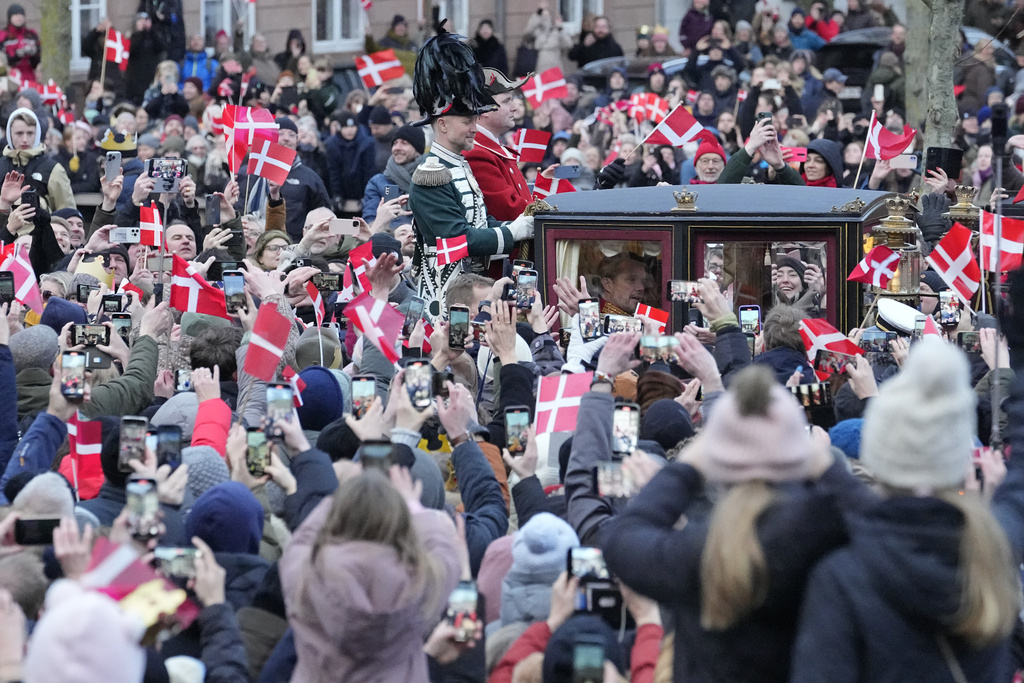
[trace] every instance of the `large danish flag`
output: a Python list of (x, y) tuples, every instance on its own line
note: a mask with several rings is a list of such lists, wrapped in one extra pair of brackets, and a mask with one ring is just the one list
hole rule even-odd
[(287, 344), (291, 328), (291, 321), (279, 312), (275, 304), (265, 304), (260, 307), (255, 321), (246, 353), (244, 372), (266, 382), (273, 380)]
[(86, 421), (77, 410), (67, 422), (67, 430), (70, 452), (69, 457), (62, 460), (59, 470), (72, 485), (77, 494), (79, 500), (95, 499), (104, 480), (100, 458), (102, 443), (102, 424), (98, 421)]
[(1024, 249), (1024, 220), (1014, 219), (1005, 216), (1001, 218), (1001, 233), (998, 248), (996, 244), (995, 227), (995, 215), (982, 211), (980, 244), (981, 252), (981, 261), (990, 272), (1005, 272), (1015, 270), (1021, 266)]
[(846, 280), (865, 283), (876, 287), (885, 288), (890, 280), (894, 277), (900, 255), (884, 245), (878, 245), (873, 248), (850, 274)]
[(162, 222), (158, 208), (155, 202), (151, 202), (151, 206), (140, 206), (140, 244), (159, 248), (162, 244), (163, 232)]
[(268, 109), (255, 109), (250, 107), (236, 106), (233, 111), (233, 115), (231, 123), (232, 135), (251, 147), (258, 137), (277, 142), (279, 138), (279, 126), (274, 120), (273, 114)]
[(590, 389), (594, 373), (588, 372), (545, 377), (540, 378), (535, 414), (536, 418), (536, 434), (570, 431), (575, 431), (581, 399)]
[(124, 71), (127, 69), (130, 47), (130, 41), (120, 32), (111, 27), (108, 30), (105, 41), (105, 61), (112, 62), (118, 65), (120, 71)]
[(971, 298), (978, 289), (981, 281), (980, 268), (971, 248), (971, 230), (956, 222), (950, 230), (934, 248), (926, 260), (960, 299), (969, 307)]
[(395, 343), (401, 332), (404, 316), (385, 301), (371, 297), (369, 293), (364, 292), (350, 303), (343, 311), (343, 315), (355, 325), (363, 334), (372, 343), (393, 363), (398, 361), (399, 355), (395, 348)]
[(169, 303), (170, 308), (184, 312), (196, 312), (232, 320), (226, 310), (225, 296), (224, 291), (210, 285), (191, 265), (175, 253), (173, 256), (171, 291)]
[(41, 315), (43, 311), (43, 303), (37, 280), (29, 259), (28, 247), (17, 251), (0, 265), (0, 271), (8, 271), (13, 273), (15, 289), (15, 299), (31, 309)]
[(538, 174), (534, 187), (534, 198), (543, 198), (552, 195), (562, 193), (574, 192), (577, 190), (568, 179), (548, 178)]
[(467, 236), (464, 235), (450, 238), (438, 238), (436, 242), (437, 265), (445, 265), (459, 261), (469, 256)]
[(325, 316), (325, 307), (322, 296), (319, 290), (312, 281), (307, 281), (305, 288), (312, 302), (315, 314), (316, 325), (319, 327), (322, 326)]
[(651, 144), (662, 144), (680, 147), (696, 139), (715, 139), (682, 105), (678, 105), (648, 136), (644, 141)]
[(284, 185), (292, 168), (293, 163), (296, 156), (296, 150), (266, 139), (261, 139), (256, 141), (250, 152), (247, 170), (249, 174), (258, 176), (278, 185)]
[(802, 319), (800, 323), (799, 330), (809, 359), (813, 362), (819, 350), (827, 350), (850, 355), (860, 355), (865, 352), (856, 344), (826, 321), (822, 319)]
[(883, 127), (881, 122), (877, 120), (876, 114), (873, 110), (866, 141), (865, 158), (887, 160), (897, 157), (910, 147), (916, 134), (915, 130), (906, 125), (904, 127), (903, 135), (894, 134)]
[(519, 156), (519, 163), (539, 163), (543, 161), (551, 135), (551, 133), (535, 129), (522, 128), (515, 134), (513, 147)]
[(556, 66), (532, 77), (523, 87), (522, 89), (534, 108), (539, 107), (544, 100), (566, 97), (569, 95), (566, 81), (561, 68)]
[(354, 58), (358, 73), (368, 89), (382, 85), (386, 81), (399, 78), (405, 75), (405, 70), (392, 48), (359, 57)]

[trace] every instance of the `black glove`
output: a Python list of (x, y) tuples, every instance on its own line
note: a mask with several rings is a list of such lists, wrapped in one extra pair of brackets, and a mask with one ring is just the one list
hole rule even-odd
[(950, 229), (951, 225), (950, 221), (941, 215), (949, 210), (950, 201), (944, 194), (930, 193), (921, 197), (922, 209), (918, 222), (924, 240), (932, 245), (940, 240), (945, 233)]
[(609, 164), (602, 170), (598, 176), (596, 184), (596, 189), (610, 189), (621, 183), (625, 177), (625, 159), (617, 159)]

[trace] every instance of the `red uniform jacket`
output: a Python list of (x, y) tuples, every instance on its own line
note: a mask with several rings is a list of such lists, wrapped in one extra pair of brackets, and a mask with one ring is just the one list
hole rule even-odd
[(528, 185), (517, 164), (517, 156), (512, 150), (503, 146), (485, 129), (479, 126), (474, 147), (464, 154), (483, 193), (487, 214), (501, 221), (510, 221), (518, 218), (532, 199)]

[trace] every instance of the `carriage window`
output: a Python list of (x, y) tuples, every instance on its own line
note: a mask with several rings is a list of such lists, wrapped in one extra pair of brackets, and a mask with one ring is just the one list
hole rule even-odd
[(825, 241), (794, 241), (772, 242), (741, 241), (737, 242), (708, 242), (704, 244), (702, 263), (696, 269), (698, 277), (713, 277), (735, 310), (744, 305), (759, 305), (765, 313), (773, 306), (781, 303), (803, 308), (808, 317), (826, 317), (827, 252)]
[(590, 295), (601, 299), (601, 311), (605, 314), (634, 315), (638, 304), (645, 304), (664, 309), (662, 268), (663, 250), (662, 243), (658, 241), (602, 240), (573, 240), (556, 240), (556, 270), (559, 277), (567, 277), (578, 285), (580, 275), (585, 277)]

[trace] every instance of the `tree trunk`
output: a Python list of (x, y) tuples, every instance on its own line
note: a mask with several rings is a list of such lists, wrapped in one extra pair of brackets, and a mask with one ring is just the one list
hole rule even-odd
[(42, 48), (42, 58), (43, 78), (52, 79), (59, 85), (66, 88), (69, 82), (71, 53), (71, 14), (68, 0), (42, 0), (42, 15), (40, 37)]
[(964, 8), (963, 0), (931, 0), (932, 14), (930, 33), (930, 46), (927, 76), (928, 113), (923, 147), (947, 147), (951, 145), (958, 117), (958, 112), (953, 91), (955, 61), (959, 57), (960, 47), (959, 29), (962, 22)]
[(932, 11), (923, 0), (907, 0), (906, 6), (907, 16), (907, 25), (917, 29), (907, 32), (905, 57), (906, 107), (906, 123), (916, 129), (920, 129), (927, 117), (927, 85), (930, 45), (930, 34), (922, 28), (930, 26), (932, 19)]

